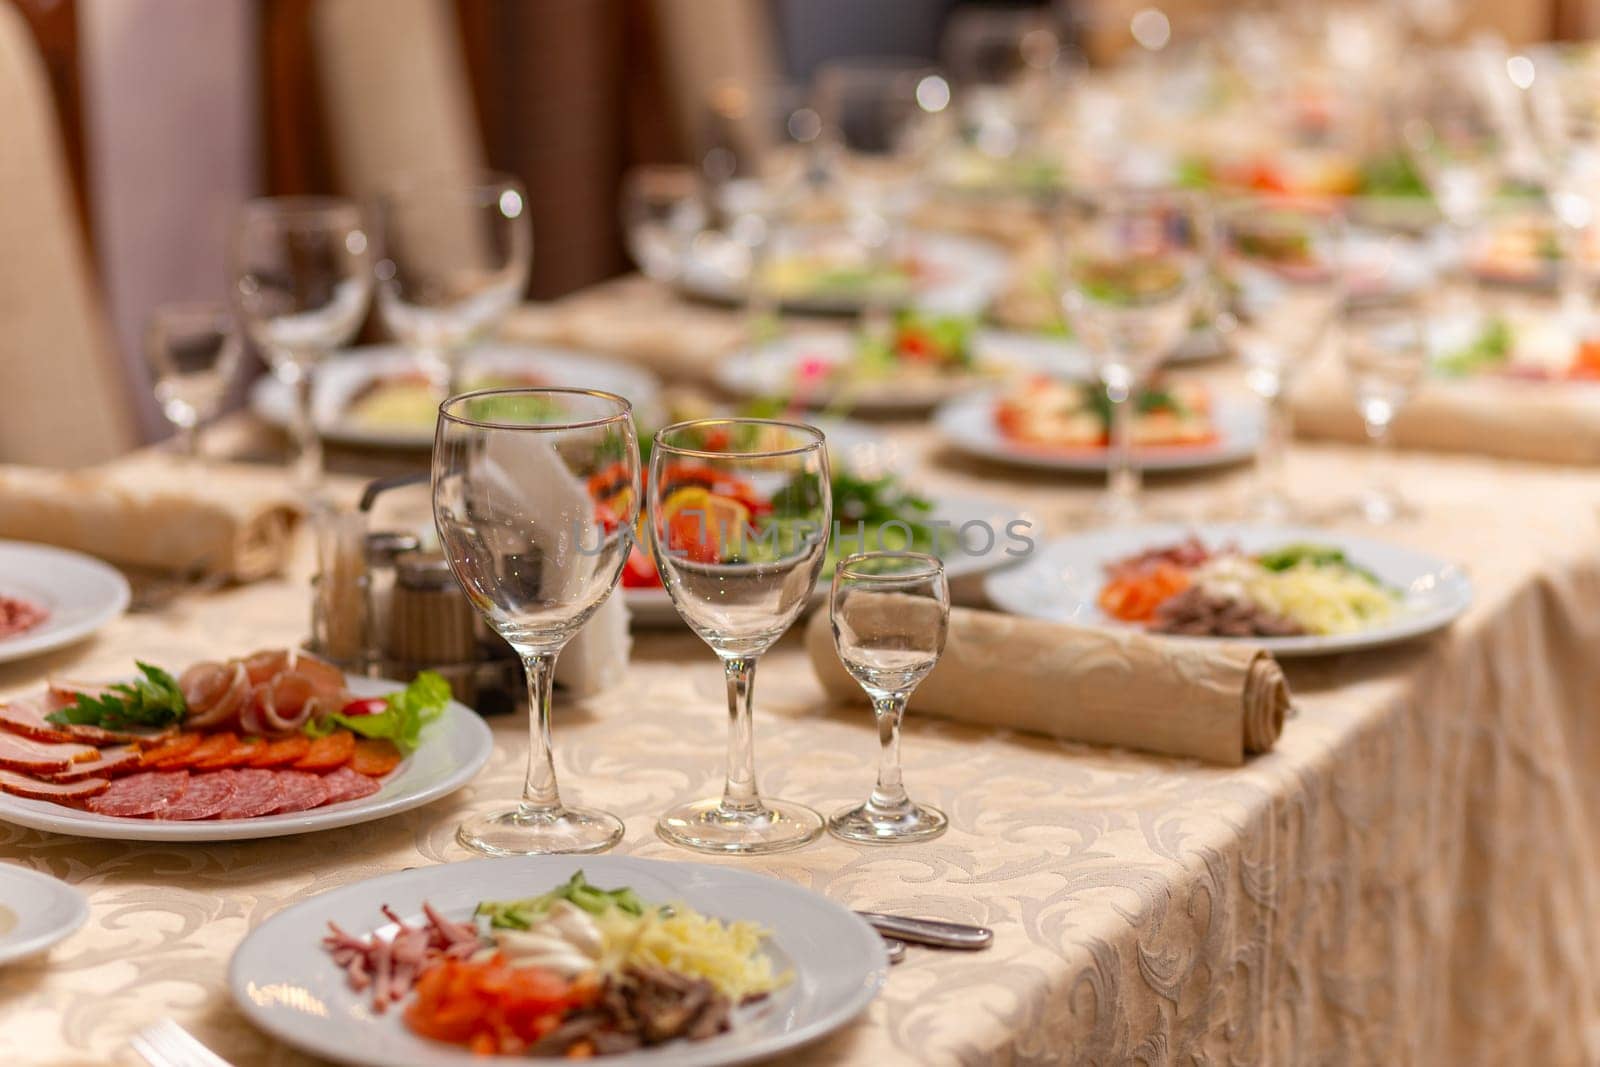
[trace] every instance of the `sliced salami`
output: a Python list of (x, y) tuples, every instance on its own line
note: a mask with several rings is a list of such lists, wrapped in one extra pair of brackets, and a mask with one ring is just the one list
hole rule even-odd
[(291, 770), (275, 771), (283, 801), (277, 810), (279, 814), (308, 810), (318, 807), (327, 802), (332, 790), (323, 776), (311, 772)]
[(46, 742), (4, 732), (0, 737), (0, 768), (42, 774), (60, 773), (69, 770), (73, 764), (98, 758), (98, 749), (83, 744)]
[(145, 771), (115, 780), (103, 793), (89, 800), (88, 809), (99, 814), (120, 817), (136, 817), (153, 815), (180, 799), (186, 790), (189, 779), (187, 771)]
[(48, 782), (31, 776), (10, 771), (0, 770), (0, 790), (22, 797), (64, 803), (77, 803), (105, 792), (112, 782), (103, 778), (89, 778), (67, 783)]
[(51, 781), (60, 783), (73, 782), (95, 777), (110, 777), (140, 769), (143, 765), (143, 758), (139, 749), (131, 744), (100, 749), (96, 758), (73, 764), (68, 770), (48, 776)]
[(236, 819), (251, 818), (269, 814), (278, 809), (284, 798), (275, 772), (262, 769), (244, 768), (226, 772), (231, 775), (236, 792), (228, 804), (214, 815), (218, 819)]
[(219, 771), (192, 775), (181, 798), (155, 813), (155, 817), (163, 820), (186, 821), (211, 818), (226, 809), (233, 801), (237, 794), (234, 771)]
[(329, 790), (329, 795), (323, 804), (334, 804), (367, 797), (381, 790), (381, 783), (375, 779), (359, 773), (345, 766), (323, 776), (323, 783)]

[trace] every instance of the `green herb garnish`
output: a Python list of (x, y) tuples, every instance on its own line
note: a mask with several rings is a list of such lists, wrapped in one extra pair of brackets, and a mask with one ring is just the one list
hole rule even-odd
[(423, 671), (404, 689), (386, 696), (386, 710), (375, 714), (351, 716), (336, 712), (314, 718), (302, 728), (311, 737), (325, 736), (342, 727), (367, 738), (386, 739), (392, 742), (406, 755), (419, 747), (422, 729), (442, 715), (451, 697), (450, 684), (440, 675), (431, 671)]
[(479, 903), (475, 915), (487, 917), (492, 928), (527, 930), (542, 918), (557, 901), (566, 901), (593, 915), (600, 915), (614, 908), (634, 916), (642, 916), (647, 906), (630, 887), (608, 890), (598, 888), (588, 883), (580, 869), (566, 883), (542, 895), (511, 901), (484, 901)]
[(111, 684), (100, 696), (78, 693), (75, 704), (46, 716), (46, 720), (56, 725), (87, 725), (116, 730), (135, 728), (158, 728), (182, 722), (187, 710), (186, 701), (176, 680), (166, 671), (147, 663), (135, 661), (143, 677), (132, 682)]
[(1256, 562), (1266, 570), (1274, 572), (1285, 572), (1303, 564), (1315, 567), (1339, 567), (1363, 578), (1381, 589), (1385, 585), (1373, 572), (1351, 562), (1342, 549), (1333, 546), (1304, 543), (1294, 543), (1256, 556)]
[(1458, 350), (1444, 354), (1434, 361), (1435, 370), (1442, 374), (1454, 376), (1465, 376), (1503, 364), (1510, 359), (1514, 343), (1514, 335), (1510, 325), (1504, 318), (1496, 317), (1489, 320), (1472, 343)]

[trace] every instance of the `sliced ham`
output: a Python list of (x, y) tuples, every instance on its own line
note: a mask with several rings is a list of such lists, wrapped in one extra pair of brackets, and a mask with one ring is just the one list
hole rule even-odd
[(251, 694), (251, 684), (243, 663), (218, 664), (202, 663), (191, 667), (182, 674), (179, 683), (184, 693), (188, 711), (185, 727), (191, 729), (208, 729), (235, 725)]
[(75, 703), (78, 692), (89, 691), (80, 687), (66, 690), (59, 687), (68, 683), (52, 683), (50, 691), (46, 694), (14, 700), (0, 707), (0, 726), (12, 732), (39, 740), (61, 742), (77, 741), (92, 744), (110, 744), (140, 741), (151, 742), (173, 734), (173, 729), (142, 731), (114, 731), (91, 725), (71, 724), (58, 725), (47, 720), (48, 715)]
[(67, 771), (76, 763), (89, 761), (98, 758), (99, 750), (92, 746), (73, 743), (46, 742), (10, 733), (0, 734), (0, 768), (42, 774), (53, 774)]
[(74, 764), (65, 771), (49, 775), (51, 781), (59, 783), (79, 781), (95, 777), (110, 777), (138, 769), (144, 765), (140, 749), (133, 744), (99, 749), (96, 758)]
[(45, 781), (35, 777), (10, 771), (0, 770), (0, 791), (27, 798), (64, 803), (78, 803), (105, 792), (112, 783), (107, 779), (95, 777), (64, 783)]
[(313, 698), (318, 694), (310, 678), (295, 671), (285, 671), (263, 685), (258, 685), (252, 693), (251, 702), (257, 713), (264, 733), (288, 733), (299, 729), (311, 714)]

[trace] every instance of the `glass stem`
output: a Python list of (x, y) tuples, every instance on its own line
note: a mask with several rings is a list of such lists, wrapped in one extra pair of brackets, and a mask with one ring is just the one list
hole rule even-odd
[(296, 366), (292, 383), (295, 398), (292, 434), (296, 453), (294, 465), (295, 483), (300, 492), (309, 502), (320, 494), (323, 471), (322, 443), (315, 427), (313, 404), (314, 377), (309, 366), (301, 364)]
[(900, 759), (900, 730), (909, 694), (902, 692), (874, 696), (873, 703), (880, 743), (880, 757), (877, 781), (869, 799), (868, 806), (871, 811), (889, 813), (901, 811), (908, 806), (909, 800), (903, 786)]
[(762, 344), (775, 340), (780, 330), (780, 319), (778, 302), (766, 278), (766, 273), (771, 253), (774, 218), (761, 219), (760, 233), (748, 245), (750, 267), (746, 295), (746, 327), (752, 344)]
[(756, 657), (731, 657), (724, 661), (729, 711), (729, 730), (726, 780), (722, 801), (722, 810), (740, 813), (751, 813), (761, 809), (754, 768), (753, 718), (753, 686), (756, 663)]
[(1286, 496), (1286, 460), (1292, 429), (1292, 418), (1281, 381), (1265, 395), (1266, 403), (1264, 437), (1258, 460), (1258, 478), (1259, 494), (1264, 501), (1280, 501)]
[(554, 673), (558, 652), (539, 652), (523, 655), (527, 686), (529, 711), (529, 755), (521, 809), (524, 815), (554, 816), (562, 812), (553, 760), (551, 736), (551, 708)]
[(1581, 344), (1586, 333), (1591, 304), (1591, 294), (1582, 258), (1587, 225), (1562, 225), (1564, 238), (1560, 276), (1560, 307), (1562, 315), (1573, 335), (1574, 345)]
[(1132, 442), (1132, 382), (1118, 377), (1105, 383), (1111, 408), (1109, 432), (1111, 451), (1108, 484), (1109, 491), (1113, 498), (1126, 505), (1132, 505), (1136, 502), (1141, 486), (1140, 473), (1133, 461)]
[(176, 443), (179, 454), (186, 459), (191, 460), (197, 459), (200, 455), (198, 425), (195, 421), (187, 421), (176, 426)]

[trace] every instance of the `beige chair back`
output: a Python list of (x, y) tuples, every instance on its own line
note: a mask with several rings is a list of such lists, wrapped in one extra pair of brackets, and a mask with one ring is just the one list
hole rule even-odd
[[(689, 144), (698, 146), (704, 133), (708, 107), (717, 89), (730, 85), (755, 93), (774, 83), (780, 69), (776, 40), (765, 0), (654, 0), (664, 67), (673, 109), (680, 129)], [(753, 129), (748, 136), (759, 136)]]
[(312, 35), (336, 175), (344, 192), (365, 197), (397, 177), (413, 174), (474, 171), (483, 168), (484, 153), (473, 111), (459, 28), (452, 7), (443, 0), (321, 0), (312, 7)]
[(76, 212), (54, 106), (42, 61), (23, 18), (12, 4), (0, 3), (0, 234), (0, 458), (3, 462), (70, 468), (106, 460), (134, 448), (138, 438), (128, 384), (117, 359), (95, 274)]

